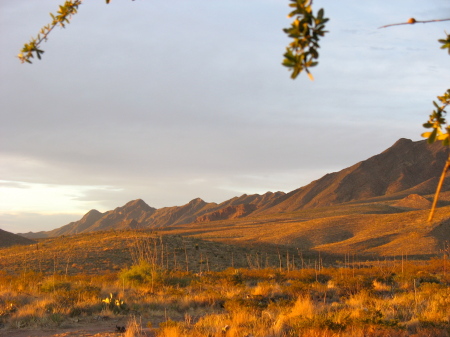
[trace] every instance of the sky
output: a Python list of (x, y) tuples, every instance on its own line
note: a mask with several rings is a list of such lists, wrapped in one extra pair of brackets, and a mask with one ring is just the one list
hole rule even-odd
[(431, 102), (449, 88), (450, 58), (437, 41), (445, 37), (445, 30), (450, 31), (449, 22), (408, 25), (377, 29), (382, 25), (404, 22), (411, 17), (421, 20), (450, 18), (449, 0), (399, 0), (393, 1), (315, 0), (315, 8), (325, 8), (328, 33), (321, 42), (319, 65), (311, 70), (315, 79), (312, 83), (304, 74), (294, 81), (281, 63), (288, 40), (281, 29), (290, 26), (288, 0), (112, 0), (108, 6), (104, 0), (85, 0), (66, 29), (56, 28), (42, 46), (45, 51), (43, 60), (22, 65), (16, 57), (23, 45), (50, 21), (49, 13), (56, 11), (62, 0), (0, 0), (0, 228), (14, 233), (54, 229), (79, 219), (90, 210), (108, 211), (139, 197), (154, 208), (183, 205), (198, 197), (208, 202), (220, 202), (244, 194), (294, 190), (328, 173), (337, 171), (382, 152), (400, 138), (421, 139), (422, 127), (433, 107)]

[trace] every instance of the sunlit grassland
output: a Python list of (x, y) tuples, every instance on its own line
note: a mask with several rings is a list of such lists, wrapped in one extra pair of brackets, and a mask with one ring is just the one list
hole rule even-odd
[(224, 271), (197, 273), (165, 270), (146, 262), (118, 272), (101, 275), (49, 275), (33, 272), (24, 272), (17, 275), (8, 275), (4, 273), (0, 276), (0, 320), (5, 329), (34, 329), (38, 328), (80, 326), (98, 319), (124, 317), (132, 324), (140, 321), (139, 330), (148, 326), (159, 336), (384, 336), (448, 336), (450, 329), (450, 275), (443, 270), (443, 260), (435, 259), (426, 264), (402, 261), (381, 262), (368, 266), (350, 266), (339, 268), (303, 269), (290, 271), (275, 269), (228, 269)]
[(195, 238), (134, 231), (111, 231), (42, 240), (36, 245), (0, 249), (2, 268), (0, 275), (0, 331), (27, 329), (82, 327), (100, 320), (110, 320), (112, 328), (118, 319), (127, 322), (129, 337), (152, 333), (158, 336), (391, 336), (450, 336), (450, 264), (444, 252), (436, 258), (427, 260), (412, 260), (406, 255), (388, 258), (360, 259), (353, 253), (334, 257), (298, 250), (260, 246), (260, 250), (205, 241)]

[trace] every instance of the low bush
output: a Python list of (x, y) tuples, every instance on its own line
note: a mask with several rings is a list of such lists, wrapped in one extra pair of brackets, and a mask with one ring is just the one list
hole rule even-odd
[(158, 265), (151, 264), (145, 261), (141, 261), (139, 264), (131, 266), (130, 268), (122, 270), (119, 275), (119, 278), (123, 280), (132, 286), (149, 285), (154, 286), (164, 280), (164, 271), (157, 266)]

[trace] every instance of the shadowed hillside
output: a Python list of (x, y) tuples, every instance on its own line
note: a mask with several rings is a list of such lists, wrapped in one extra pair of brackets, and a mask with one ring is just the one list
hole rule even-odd
[(7, 247), (17, 245), (28, 245), (34, 243), (34, 241), (23, 237), (0, 229), (0, 247)]
[[(256, 247), (233, 245), (215, 241), (205, 240), (188, 235), (184, 236), (171, 233), (136, 230), (108, 230), (67, 236), (39, 239), (37, 244), (26, 246), (18, 246), (0, 249), (0, 270), (9, 273), (18, 273), (32, 270), (37, 272), (73, 275), (81, 273), (90, 274), (101, 274), (105, 272), (116, 272), (133, 264), (144, 258), (152, 261), (165, 268), (173, 270), (197, 272), (208, 271), (217, 271), (229, 268), (275, 267), (279, 266), (279, 255), (286, 257), (286, 251), (279, 253), (276, 247), (272, 245), (262, 245)], [(317, 258), (317, 253), (304, 252), (304, 256), (312, 259)], [(291, 250), (291, 255), (296, 254), (296, 250)], [(283, 267), (287, 263), (283, 260)]]
[[(414, 193), (423, 195), (433, 193), (447, 157), (445, 150), (440, 144), (436, 143), (431, 145), (424, 141), (413, 142), (407, 139), (400, 139), (391, 147), (380, 154), (338, 172), (328, 174), (321, 178), (305, 186), (291, 192), (277, 200), (275, 205), (269, 205), (256, 211), (255, 213), (268, 213), (291, 212), (305, 208), (322, 207), (353, 201), (363, 200), (379, 196), (388, 196), (399, 197)], [(448, 189), (448, 181), (444, 189)]]

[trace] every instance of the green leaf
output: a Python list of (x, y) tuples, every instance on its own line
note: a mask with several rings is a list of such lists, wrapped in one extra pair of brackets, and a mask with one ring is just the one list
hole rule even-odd
[(435, 142), (437, 134), (437, 129), (434, 129), (430, 135), (429, 135), (428, 139), (428, 143), (430, 143), (430, 144)]
[(317, 17), (319, 21), (322, 21), (323, 19), (324, 14), (324, 10), (322, 7), (318, 12), (318, 13)]
[(324, 17), (324, 10), (320, 9), (315, 16), (312, 6), (312, 1), (308, 0), (292, 0), (288, 7), (295, 8), (289, 13), (288, 17), (295, 17), (290, 28), (282, 29), (291, 40), (284, 55), (285, 60), (281, 63), (292, 71), (291, 78), (295, 79), (304, 70), (312, 81), (313, 78), (307, 68), (315, 66), (319, 63), (312, 60), (318, 59), (319, 55), (318, 50), (320, 37), (325, 35), (325, 24), (329, 19)]
[(290, 61), (286, 59), (284, 61), (283, 59), (282, 65), (290, 68), (295, 66), (295, 62)]

